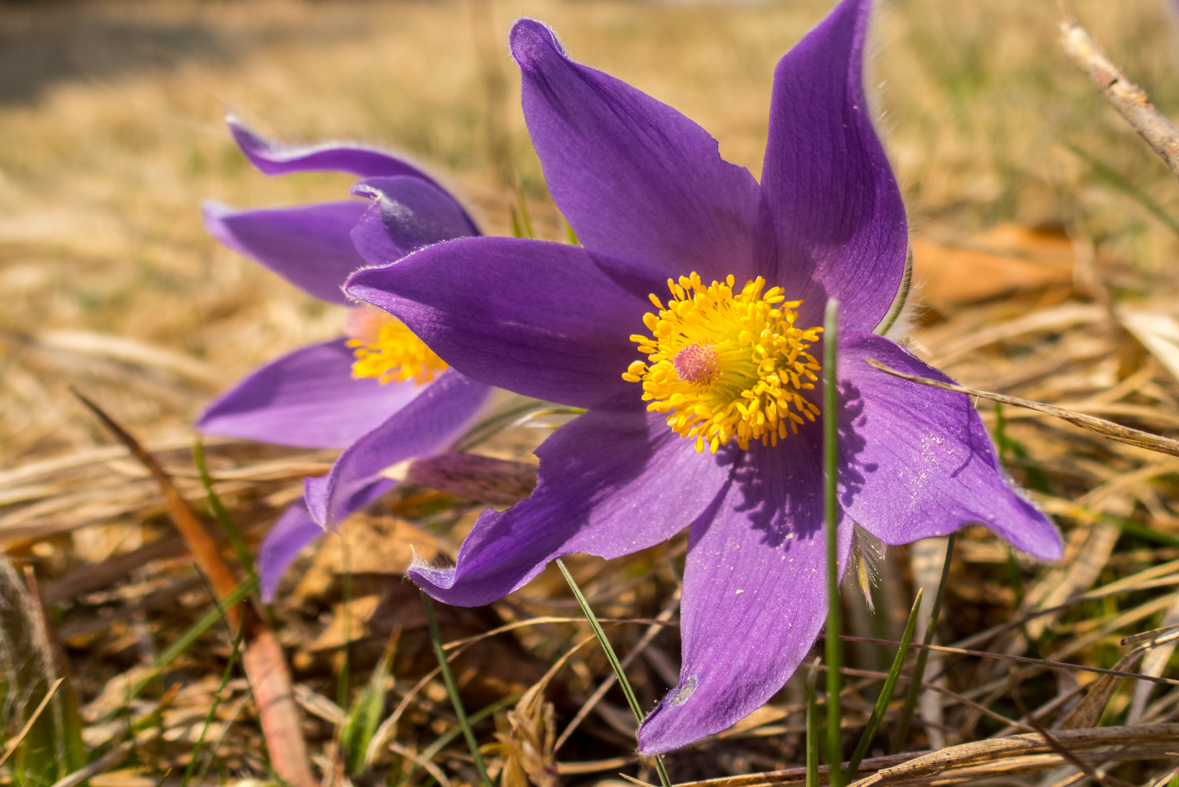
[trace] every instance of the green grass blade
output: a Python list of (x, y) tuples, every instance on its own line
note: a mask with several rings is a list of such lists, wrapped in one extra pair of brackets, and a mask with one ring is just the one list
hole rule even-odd
[[(574, 579), (562, 561), (559, 559), (555, 562), (569, 585), (601, 646), (614, 672), (637, 722), (641, 724), (643, 717), (642, 709), (614, 650), (590, 605)], [(663, 787), (670, 787), (671, 782), (660, 756), (655, 754), (653, 760)]]
[(515, 187), (516, 204), (515, 209), (519, 215), (519, 228), (523, 234), (516, 237), (525, 237), (530, 239), (534, 239), (535, 235), (529, 212), (527, 203), (522, 185), (517, 180)]
[[(215, 606), (185, 631), (183, 635), (158, 658), (150, 673), (142, 678), (134, 684), (127, 699), (128, 702), (136, 697), (164, 670), (190, 647), (210, 628), (222, 619), (223, 611)], [(223, 608), (229, 608), (239, 603), (257, 590), (257, 579), (252, 577), (239, 585), (234, 592), (223, 600)]]
[(829, 776), (829, 783), (834, 787), (843, 786), (840, 694), (842, 686), (841, 671), (843, 660), (841, 633), (841, 611), (839, 591), (838, 550), (838, 458), (839, 450), (838, 427), (839, 400), (837, 370), (838, 300), (830, 299), (827, 304), (824, 325), (823, 463), (824, 467), (824, 514), (827, 537), (827, 574), (828, 614), (826, 630), (827, 685), (828, 701), (827, 715)]
[(892, 697), (906, 658), (911, 640), (916, 626), (923, 590), (919, 588), (896, 655), (873, 711), (850, 761), (847, 772), (850, 779), (854, 777), (874, 737)]
[(485, 787), (492, 787), (471, 723), (467, 716), (445, 653), (437, 620), (434, 611), (433, 602), (428, 595), (422, 593), (422, 600), (436, 656), (460, 726), (474, 760), (476, 768)]
[(213, 483), (205, 462), (201, 437), (198, 435), (194, 441), (193, 452), (194, 463), (197, 470), (201, 483), (205, 490), (211, 509), (226, 533), (242, 565), (252, 577), (255, 573), (255, 568), (252, 555), (246, 544), (239, 530), (213, 488)]
[[(420, 757), (422, 761), (428, 762), (453, 741), (461, 732), (460, 727), (452, 727), (440, 735), (434, 742), (422, 750)], [(498, 700), (474, 713), (470, 717), (470, 723), (475, 724), (518, 701), (521, 695), (517, 694), (512, 694)], [(411, 783), (421, 768), (420, 764), (414, 763), (413, 767), (405, 777), (399, 780), (399, 783)]]
[(236, 666), (245, 629), (242, 627), (238, 632), (219, 686), (212, 702), (182, 778), (182, 787), (187, 787), (192, 777), (202, 750), (207, 732), (213, 721), (220, 704), (222, 694), (232, 675), (233, 671)]
[[(918, 655), (911, 684), (901, 714), (900, 723), (892, 746), (894, 754), (902, 749), (907, 738), (913, 715), (921, 690), (929, 649), (925, 647)], [(956, 535), (951, 533), (947, 541), (947, 548), (942, 571), (929, 622), (923, 640), (926, 647), (932, 643), (940, 613), (946, 587)]]
[(349, 762), (349, 772), (356, 775), (364, 771), (366, 752), (384, 713), (387, 690), (385, 685), (389, 676), (396, 643), (391, 640), (390, 645), (382, 656), (368, 681), (350, 710), (348, 717), (340, 736), (342, 746), (346, 749)]
[(821, 745), (820, 740), (821, 736), (815, 694), (815, 686), (817, 675), (817, 659), (809, 671), (805, 681), (806, 735), (806, 787), (819, 787), (819, 752)]

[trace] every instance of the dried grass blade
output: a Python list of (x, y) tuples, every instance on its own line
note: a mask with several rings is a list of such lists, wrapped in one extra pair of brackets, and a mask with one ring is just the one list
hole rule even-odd
[(1089, 764), (1071, 752), (1056, 739), (1053, 734), (1029, 719), (1029, 723), (1052, 750), (1087, 776), (1103, 786), (1108, 787), (1108, 782)]
[[(1179, 686), (1179, 679), (1146, 676), (1139, 673), (1119, 670), (1093, 667), (1086, 665), (1020, 656), (998, 652), (972, 650), (953, 647), (912, 643), (912, 648), (942, 652), (952, 654), (1013, 661), (1047, 669), (1056, 668), (1134, 679), (1172, 686)], [(861, 642), (874, 644), (899, 645), (898, 641), (885, 639), (844, 635), (844, 639), (850, 642)]]
[(89, 779), (110, 769), (121, 763), (130, 753), (134, 745), (134, 741), (126, 741), (87, 765), (53, 784), (52, 787), (76, 787)]
[[(1120, 675), (1106, 674), (1090, 684), (1082, 701), (1063, 722), (1059, 727), (1066, 730), (1086, 728), (1096, 726), (1114, 692), (1125, 678)], [(1134, 650), (1122, 656), (1114, 666), (1113, 671), (1129, 672), (1148, 649), (1143, 647)]]
[[(930, 784), (932, 780), (924, 777), (937, 776), (937, 784), (951, 784), (998, 775), (1002, 772), (1012, 775), (1025, 765), (1033, 766), (1027, 770), (1039, 770), (1065, 762), (1037, 732), (1001, 738), (993, 738), (954, 746), (924, 754), (855, 782), (851, 787), (867, 787), (879, 784)], [(1144, 759), (1165, 756), (1169, 747), (1173, 751), (1175, 737), (1179, 732), (1179, 723), (1055, 731), (1053, 742), (1074, 754), (1107, 747), (1120, 747), (1112, 757), (1116, 760)]]
[(1113, 440), (1149, 450), (1179, 457), (1179, 441), (1120, 425), (1110, 421), (1053, 405), (946, 383), (940, 381), (908, 374), (891, 368), (873, 359), (867, 359), (868, 364), (886, 373), (923, 385), (983, 398), (1052, 415)]
[(49, 703), (64, 680), (63, 676), (59, 677), (51, 686), (34, 711), (16, 736), (9, 743), (0, 759), (0, 767), (2, 767), (11, 755), (16, 750), (35, 724)]

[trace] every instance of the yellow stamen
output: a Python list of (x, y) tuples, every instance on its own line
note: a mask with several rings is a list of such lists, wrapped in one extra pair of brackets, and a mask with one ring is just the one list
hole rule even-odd
[(820, 414), (820, 409), (801, 394), (814, 389), (820, 365), (806, 350), (819, 338), (822, 327), (801, 329), (794, 326), (800, 301), (786, 301), (782, 289), (776, 286), (762, 293), (766, 282), (759, 276), (734, 294), (735, 277), (706, 286), (696, 273), (667, 282), (672, 296), (665, 307), (653, 293), (649, 298), (660, 312), (644, 314), (643, 322), (652, 336), (636, 335), (630, 337), (649, 361), (634, 361), (622, 376), (626, 381), (641, 382), (649, 410), (668, 414), (667, 423), (680, 437), (695, 438), (697, 451), (716, 451), (733, 440), (745, 450), (752, 439), (771, 446)]
[(382, 384), (392, 381), (413, 380), (421, 384), (432, 380), (448, 366), (401, 322), (379, 309), (363, 306), (354, 310), (349, 322), (349, 347), (354, 348), (353, 378), (378, 378)]

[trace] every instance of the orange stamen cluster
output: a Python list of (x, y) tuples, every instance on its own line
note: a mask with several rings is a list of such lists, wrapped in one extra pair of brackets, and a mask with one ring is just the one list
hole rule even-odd
[(354, 348), (353, 378), (377, 378), (382, 384), (394, 381), (413, 380), (421, 385), (432, 380), (448, 366), (402, 323), (383, 311), (365, 305), (354, 310), (349, 323), (349, 347)]
[(819, 337), (822, 327), (801, 329), (794, 326), (800, 301), (787, 301), (780, 286), (764, 291), (765, 281), (760, 276), (734, 293), (735, 277), (706, 286), (696, 273), (667, 282), (673, 297), (666, 306), (653, 294), (649, 297), (659, 312), (644, 315), (644, 323), (652, 336), (635, 335), (630, 338), (649, 359), (632, 363), (622, 378), (641, 383), (650, 410), (668, 414), (667, 423), (679, 436), (696, 438), (696, 449), (702, 453), (706, 446), (714, 453), (733, 439), (744, 450), (753, 439), (772, 446), (807, 421), (814, 421), (821, 411), (801, 393), (813, 389), (821, 365), (806, 351)]

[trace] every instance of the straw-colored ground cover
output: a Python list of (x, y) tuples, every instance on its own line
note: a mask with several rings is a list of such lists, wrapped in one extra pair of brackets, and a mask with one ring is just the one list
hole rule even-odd
[[(200, 514), (212, 523), (191, 457), (191, 420), (206, 400), (263, 359), (339, 332), (342, 316), (219, 246), (201, 229), (198, 203), (207, 197), (242, 207), (341, 198), (351, 179), (319, 174), (270, 179), (249, 168), (220, 121), (227, 109), (278, 139), (363, 139), (407, 153), (441, 175), (494, 234), (509, 234), (517, 180), (539, 236), (563, 236), (523, 125), (505, 31), (519, 14), (551, 22), (574, 58), (612, 73), (682, 110), (715, 134), (725, 157), (759, 171), (774, 61), (829, 9), (827, 0), (711, 4), (479, 0), (404, 2), (32, 2), (0, 5), (0, 477), (0, 546), (15, 567), (0, 596), (0, 736), (11, 742), (65, 662), (69, 678), (47, 706), (66, 729), (72, 696), (81, 710), (81, 753), (46, 771), (44, 784), (111, 752), (94, 785), (179, 784), (199, 738), (204, 783), (267, 778), (271, 771), (251, 695), (240, 669), (224, 672), (233, 646), (221, 625), (202, 635), (132, 700), (128, 689), (212, 604), (148, 476), (68, 391), (74, 386), (151, 447)], [(1178, 188), (1173, 176), (1104, 104), (1056, 44), (1057, 5), (1023, 0), (893, 0), (882, 5), (873, 67), (884, 136), (907, 199), (921, 302), (911, 347), (969, 386), (1068, 406), (1161, 434), (1179, 433)], [(1120, 640), (1179, 621), (1178, 460), (1106, 441), (1049, 418), (979, 402), (1012, 472), (1061, 523), (1070, 551), (1059, 566), (1027, 564), (982, 529), (967, 530), (955, 550), (937, 642), (991, 656), (935, 652), (907, 752), (971, 743), (935, 765), (869, 760), (901, 769), (872, 783), (945, 784), (986, 779), (1025, 784), (1165, 784), (1179, 754), (1179, 686), (1169, 645)], [(476, 778), (440, 679), (418, 682), (436, 665), (417, 592), (400, 577), (412, 554), (452, 554), (481, 506), (451, 487), (405, 486), (296, 564), (274, 608), (276, 632), (290, 662), (315, 774), (326, 781), (473, 783)], [(546, 688), (559, 736), (610, 673), (577, 610), (560, 575), (549, 573), (490, 609), (439, 610), (447, 642), (517, 623), (517, 628), (480, 640), (454, 662), (468, 712), (507, 707), (577, 646)], [(683, 539), (617, 562), (568, 561), (600, 616), (641, 621), (609, 626), (642, 703), (650, 708), (678, 673), (675, 626), (650, 629), (651, 618), (673, 622)], [(733, 784), (787, 783), (803, 763), (802, 675), (770, 704), (729, 732), (665, 759), (674, 781), (756, 774)], [(1168, 115), (1179, 110), (1179, 29), (1164, 2), (1088, 0), (1074, 9), (1092, 34)], [(252, 545), (300, 489), (302, 476), (325, 472), (332, 455), (212, 440), (207, 447), (216, 489)], [(561, 779), (578, 783), (655, 774), (633, 755), (633, 722), (617, 688), (597, 703), (554, 756)], [(872, 616), (854, 591), (845, 593), (851, 635), (897, 639), (917, 586), (935, 594), (945, 544), (895, 551), (877, 563)], [(844, 724), (850, 753), (895, 648), (850, 642)], [(527, 464), (545, 423), (505, 430), (475, 452)], [(381, 690), (362, 694), (383, 652), (392, 656)], [(21, 591), (32, 582), (48, 610), (20, 612)], [(1163, 685), (1102, 675), (1092, 669), (1148, 673)], [(483, 744), (495, 741), (491, 719), (475, 725)], [(0, 781), (20, 780), (11, 763), (0, 766)], [(492, 771), (502, 768), (504, 750), (487, 752)], [(355, 708), (375, 708), (367, 731)], [(889, 753), (882, 733), (868, 757)], [(882, 730), (895, 729), (896, 701)]]

